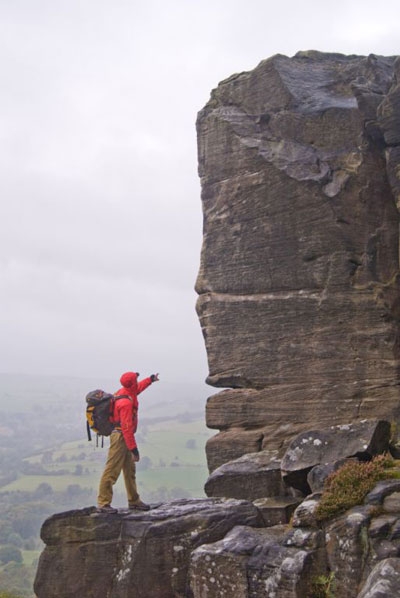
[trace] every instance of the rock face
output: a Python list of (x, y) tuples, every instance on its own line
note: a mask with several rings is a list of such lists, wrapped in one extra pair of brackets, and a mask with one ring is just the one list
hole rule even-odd
[(254, 504), (244, 501), (213, 499), (176, 501), (142, 514), (131, 514), (123, 511), (113, 515), (99, 515), (91, 508), (59, 514), (47, 520), (42, 529), (42, 537), (47, 545), (40, 559), (35, 585), (37, 598), (220, 598), (232, 596), (236, 598), (304, 598), (333, 595), (337, 598), (376, 598), (400, 596), (400, 480), (381, 481), (365, 500), (365, 505), (358, 506), (323, 524), (317, 522), (313, 516), (320, 497), (313, 495), (296, 508), (291, 525), (270, 525), (261, 517), (262, 500)]
[[(240, 526), (233, 528), (222, 541), (201, 546), (192, 552), (189, 576), (194, 598), (219, 598), (223, 596), (237, 596), (241, 598), (309, 598), (313, 596), (334, 596), (338, 598), (387, 598), (400, 595), (400, 537), (399, 533), (400, 517), (399, 481), (382, 483), (366, 500), (366, 505), (354, 508), (322, 525), (318, 525), (310, 515), (314, 505), (318, 504), (318, 498), (311, 498), (298, 507), (293, 518), (293, 527), (279, 525), (266, 529), (251, 529)], [(374, 505), (379, 504), (379, 508), (370, 504), (370, 497)]]
[(374, 420), (364, 420), (356, 423), (332, 426), (328, 429), (304, 432), (296, 437), (289, 446), (281, 462), (281, 467), (283, 478), (288, 485), (309, 494), (310, 490), (307, 479), (307, 475), (315, 467), (327, 464), (333, 464), (346, 458), (355, 457), (361, 460), (370, 460), (373, 456), (388, 451), (390, 438), (390, 425), (388, 421)]
[(279, 55), (264, 61), (252, 71), (233, 76), (220, 84), (198, 116), (199, 173), (201, 178), (204, 219), (204, 235), (200, 269), (196, 287), (199, 296), (197, 308), (205, 340), (209, 365), (208, 383), (217, 387), (230, 387), (207, 400), (207, 425), (221, 432), (208, 442), (207, 453), (210, 471), (246, 453), (278, 448), (299, 431), (376, 417), (395, 419), (399, 413), (399, 217), (397, 208), (400, 203), (400, 62), (393, 57), (363, 57), (305, 52), (290, 58)]
[(171, 598), (189, 595), (187, 570), (191, 551), (202, 544), (221, 540), (235, 525), (256, 526), (264, 525), (261, 514), (250, 502), (218, 499), (176, 501), (145, 513), (122, 512), (112, 515), (96, 514), (94, 508), (55, 515), (43, 524), (41, 535), (46, 547), (41, 556), (35, 583), (35, 592), (38, 598)]

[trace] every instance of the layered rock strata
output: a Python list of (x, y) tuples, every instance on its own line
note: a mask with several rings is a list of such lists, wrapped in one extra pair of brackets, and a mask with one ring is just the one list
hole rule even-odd
[(179, 500), (146, 512), (134, 513), (125, 510), (113, 515), (97, 514), (94, 508), (58, 514), (48, 519), (42, 527), (41, 536), (47, 546), (41, 555), (35, 582), (35, 594), (40, 598), (166, 598), (191, 596), (188, 584), (188, 570), (191, 551), (203, 544), (221, 540), (235, 525), (256, 526), (264, 525), (262, 516), (250, 502), (220, 499)]
[(353, 423), (345, 424), (317, 430), (308, 430), (295, 437), (280, 457), (278, 451), (263, 450), (256, 453), (247, 454), (221, 465), (211, 473), (205, 484), (205, 491), (208, 496), (226, 497), (240, 499), (254, 500), (260, 498), (280, 499), (290, 497), (304, 497), (316, 489), (322, 490), (326, 477), (349, 459), (368, 461), (376, 455), (391, 451), (391, 427), (389, 421), (379, 420), (363, 420)]
[(320, 495), (308, 497), (295, 511), (291, 526), (278, 524), (271, 527), (260, 527), (262, 518), (256, 506), (246, 501), (188, 500), (161, 506), (146, 514), (133, 515), (122, 511), (114, 515), (96, 515), (93, 508), (59, 514), (46, 521), (43, 527), (42, 536), (47, 545), (40, 559), (35, 585), (35, 595), (39, 598), (222, 598), (306, 598), (328, 594), (327, 587), (336, 598), (374, 598), (400, 595), (400, 480), (382, 481), (367, 497), (364, 504), (354, 508), (323, 524), (318, 524), (314, 516)]
[(252, 71), (230, 77), (213, 91), (209, 102), (197, 117), (198, 149), (204, 219), (204, 233), (201, 264), (196, 287), (199, 296), (197, 308), (205, 340), (209, 366), (209, 384), (227, 389), (207, 400), (207, 426), (221, 431), (208, 442), (207, 454), (210, 471), (246, 453), (279, 448), (300, 430), (374, 417), (397, 419), (399, 411), (399, 218), (397, 206), (400, 202), (400, 112), (399, 61), (392, 57), (364, 57), (308, 52), (289, 58), (279, 55), (264, 61)]

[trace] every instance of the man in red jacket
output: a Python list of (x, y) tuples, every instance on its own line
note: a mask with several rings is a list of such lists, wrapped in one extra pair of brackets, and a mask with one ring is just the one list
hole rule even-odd
[(129, 509), (149, 510), (149, 506), (140, 500), (136, 485), (136, 471), (135, 462), (139, 461), (140, 457), (135, 438), (138, 421), (138, 402), (137, 395), (153, 383), (159, 380), (157, 373), (138, 382), (139, 373), (131, 372), (125, 372), (120, 379), (122, 387), (115, 394), (116, 400), (114, 406), (113, 421), (115, 428), (110, 437), (110, 445), (106, 465), (100, 481), (98, 496), (98, 512), (114, 513), (118, 511), (111, 506), (113, 494), (113, 486), (116, 482), (122, 470), (127, 494)]

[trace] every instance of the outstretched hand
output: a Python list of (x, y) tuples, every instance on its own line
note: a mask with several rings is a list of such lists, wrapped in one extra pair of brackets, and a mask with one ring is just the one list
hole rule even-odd
[(152, 382), (159, 381), (159, 373), (155, 373), (157, 374), (152, 374), (151, 377)]

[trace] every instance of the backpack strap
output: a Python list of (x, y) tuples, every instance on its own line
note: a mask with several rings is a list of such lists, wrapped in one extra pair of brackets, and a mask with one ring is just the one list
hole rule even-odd
[(91, 435), (90, 426), (88, 421), (87, 420), (86, 425), (87, 429), (88, 441), (91, 441), (92, 440)]
[[(132, 400), (132, 398), (128, 395), (114, 395), (114, 399), (116, 402), (116, 400), (125, 398), (130, 400), (131, 402)], [(121, 426), (121, 422), (114, 422), (114, 424), (115, 430), (120, 431), (121, 431), (119, 427), (118, 429), (117, 426)]]

